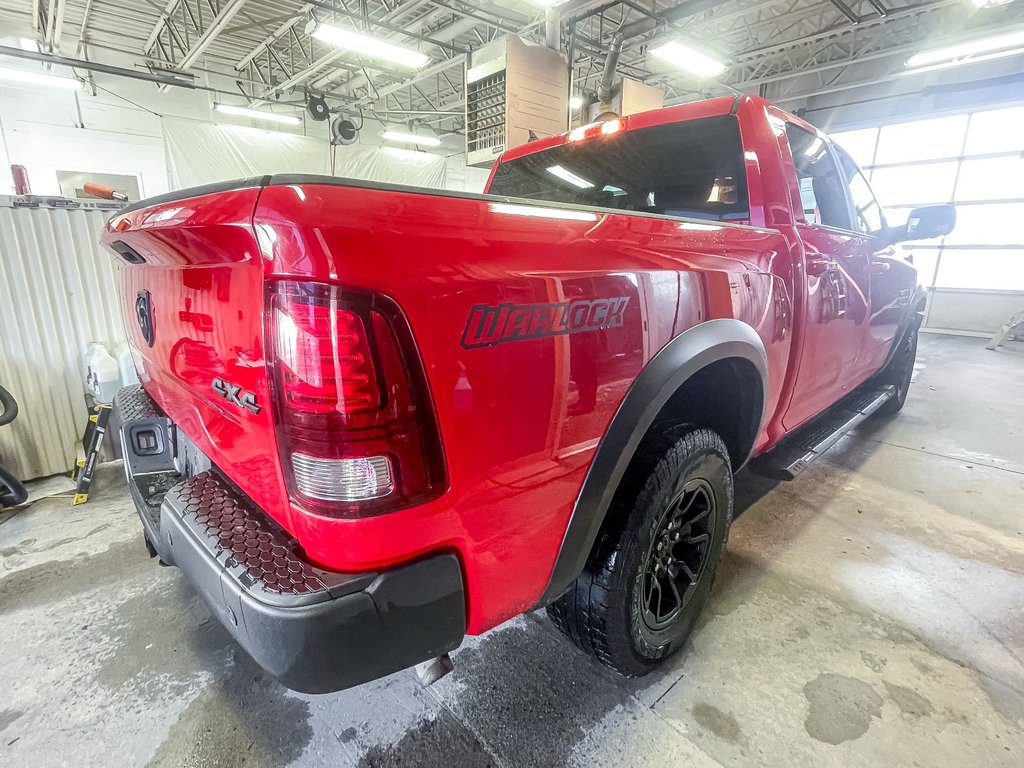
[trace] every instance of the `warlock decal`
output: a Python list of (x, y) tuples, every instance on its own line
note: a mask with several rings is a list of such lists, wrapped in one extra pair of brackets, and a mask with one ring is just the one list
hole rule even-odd
[(600, 330), (618, 328), (624, 325), (624, 313), (630, 297), (618, 297), (545, 304), (526, 304), (475, 305), (471, 310), (461, 342), (463, 347), (472, 348), (496, 345), (501, 343)]

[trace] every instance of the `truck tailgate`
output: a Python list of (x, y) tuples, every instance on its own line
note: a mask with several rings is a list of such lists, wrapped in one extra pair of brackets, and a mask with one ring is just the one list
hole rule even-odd
[[(111, 220), (103, 241), (121, 256), (123, 310), (127, 335), (143, 385), (180, 429), (250, 497), (260, 499), (269, 514), (287, 518), (289, 508), (277, 456), (263, 345), (263, 312), (265, 300), (263, 265), (251, 218), (262, 188), (256, 179), (211, 193), (129, 208)], [(291, 520), (278, 520), (289, 529)]]

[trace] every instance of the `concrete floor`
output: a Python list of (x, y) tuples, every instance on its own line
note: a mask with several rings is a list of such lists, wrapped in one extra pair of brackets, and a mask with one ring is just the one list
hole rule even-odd
[(591, 662), (559, 637), (542, 613), (529, 614), (467, 643), (455, 656), (456, 672), (426, 691), (407, 672), (334, 696), (292, 694), (265, 676), (240, 652), (175, 570), (160, 568), (147, 558), (118, 465), (105, 466), (90, 504), (72, 509), (67, 498), (46, 500), (0, 523), (0, 762), (13, 766), (441, 765), (445, 766), (676, 765), (685, 766), (1022, 766), (1024, 756), (1024, 344), (989, 353), (976, 339), (923, 336), (915, 385), (905, 410), (896, 420), (871, 419), (795, 482), (776, 486), (743, 474), (737, 481), (740, 510), (710, 609), (690, 648), (663, 671), (639, 681), (624, 681)]

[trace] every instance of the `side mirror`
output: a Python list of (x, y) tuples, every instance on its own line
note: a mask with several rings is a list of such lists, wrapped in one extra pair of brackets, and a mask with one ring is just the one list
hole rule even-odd
[(890, 242), (895, 243), (912, 240), (920, 240), (938, 237), (950, 234), (954, 229), (956, 221), (956, 208), (952, 205), (938, 205), (918, 208), (912, 210), (905, 225), (890, 228)]

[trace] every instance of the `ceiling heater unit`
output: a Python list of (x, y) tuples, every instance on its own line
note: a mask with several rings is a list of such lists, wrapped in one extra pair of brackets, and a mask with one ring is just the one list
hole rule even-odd
[(504, 150), (538, 138), (547, 137), (566, 131), (568, 127), (569, 70), (561, 53), (546, 47), (529, 43), (512, 34), (485, 46), (472, 54), (472, 61), (466, 72), (466, 164), (472, 166), (490, 166)]

